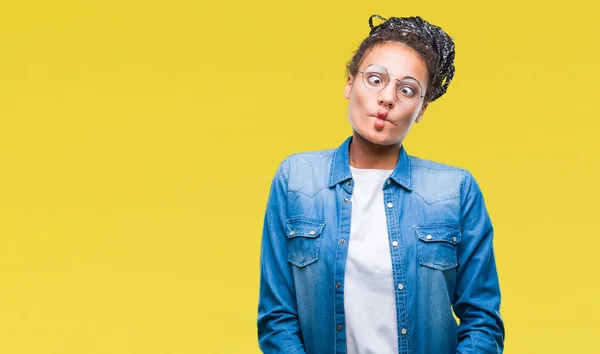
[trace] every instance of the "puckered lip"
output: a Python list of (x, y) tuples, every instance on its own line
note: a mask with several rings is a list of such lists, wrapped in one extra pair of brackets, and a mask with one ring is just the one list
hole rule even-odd
[(389, 111), (380, 109), (376, 114), (376, 117), (383, 120), (387, 120), (388, 112)]
[(386, 121), (395, 126), (396, 124), (390, 120), (388, 118), (388, 111), (386, 110), (379, 110), (376, 114), (367, 116), (372, 117), (376, 119), (380, 119)]

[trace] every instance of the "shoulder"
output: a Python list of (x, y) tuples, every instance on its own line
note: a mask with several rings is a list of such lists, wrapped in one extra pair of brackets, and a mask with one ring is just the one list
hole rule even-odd
[(411, 167), (413, 190), (427, 202), (432, 203), (447, 200), (460, 198), (466, 184), (470, 183), (472, 177), (470, 172), (466, 169), (434, 161), (423, 159), (413, 156), (409, 156)]
[(285, 158), (281, 164), (278, 172), (282, 175), (288, 187), (288, 191), (296, 191), (304, 194), (313, 195), (327, 186), (332, 160), (336, 149), (327, 149), (307, 152), (295, 153)]
[(334, 153), (336, 149), (329, 149), (325, 150), (319, 150), (307, 152), (302, 152), (293, 154), (285, 158), (282, 165), (286, 165), (290, 167), (303, 167), (310, 168), (319, 167), (325, 165), (329, 168), (328, 164), (330, 163)]
[(430, 160), (423, 159), (415, 156), (409, 155), (409, 159), (414, 173), (428, 174), (449, 175), (462, 175), (467, 174), (470, 172), (463, 168), (443, 163)]

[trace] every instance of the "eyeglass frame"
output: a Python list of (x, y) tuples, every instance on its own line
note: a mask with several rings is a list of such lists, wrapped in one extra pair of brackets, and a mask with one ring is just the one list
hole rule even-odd
[[(370, 88), (365, 81), (365, 72), (360, 70), (356, 70), (362, 74), (362, 80), (363, 84), (367, 89), (371, 91), (378, 92), (383, 91), (393, 79), (394, 79), (400, 83), (402, 83), (402, 81), (396, 77), (391, 77), (386, 67), (376, 64), (372, 64), (366, 67), (376, 67), (383, 68), (387, 76), (388, 80), (382, 88), (378, 90)], [(420, 91), (421, 91), (421, 95), (419, 95), (419, 99), (413, 103), (407, 103), (402, 101), (399, 96), (399, 91), (400, 90), (396, 89), (396, 99), (402, 104), (406, 106), (413, 106), (419, 103), (419, 101), (425, 97), (425, 93), (421, 84), (417, 79), (408, 76), (404, 79), (409, 78), (415, 81), (419, 87)]]

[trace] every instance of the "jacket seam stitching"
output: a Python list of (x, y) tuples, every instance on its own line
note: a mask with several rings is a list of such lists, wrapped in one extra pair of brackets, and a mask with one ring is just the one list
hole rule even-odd
[(414, 193), (420, 197), (427, 205), (431, 205), (444, 201), (460, 198), (460, 194), (454, 194), (447, 197), (439, 198), (431, 200), (429, 200), (415, 189), (414, 188)]

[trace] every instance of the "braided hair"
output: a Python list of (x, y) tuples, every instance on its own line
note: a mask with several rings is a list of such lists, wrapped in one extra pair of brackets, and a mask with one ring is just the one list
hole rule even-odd
[[(425, 62), (429, 76), (429, 82), (425, 97), (426, 102), (431, 102), (442, 96), (446, 91), (454, 75), (455, 46), (453, 40), (441, 28), (431, 24), (420, 17), (392, 17), (388, 19), (373, 14), (369, 19), (369, 25), (371, 29), (369, 36), (363, 41), (347, 65), (347, 73), (355, 77), (364, 57), (369, 50), (375, 46), (387, 42), (401, 42), (416, 51)], [(373, 18), (383, 20), (381, 24), (373, 25)]]

